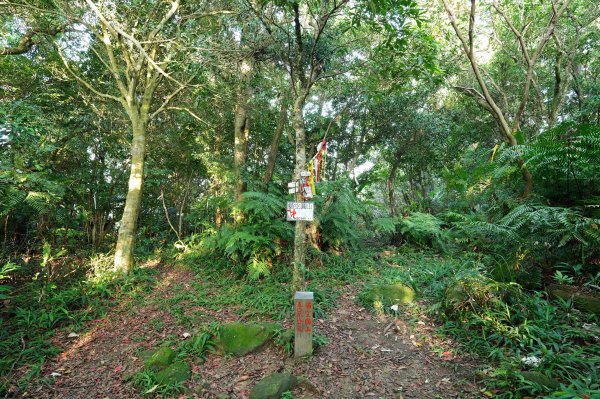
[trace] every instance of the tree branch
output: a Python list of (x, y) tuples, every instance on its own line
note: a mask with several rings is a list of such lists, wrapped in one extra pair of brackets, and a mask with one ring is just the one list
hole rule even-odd
[(58, 44), (55, 43), (55, 46), (60, 57), (65, 67), (70, 74), (79, 82), (89, 90), (100, 98), (109, 99), (123, 104), (124, 99), (105, 93), (99, 91), (92, 86), (93, 85), (81, 77), (76, 73), (73, 70), (70, 66)]
[[(530, 55), (528, 50), (522, 33), (517, 30), (510, 20), (506, 13), (500, 9), (496, 1), (493, 2), (492, 6), (503, 18), (517, 39), (523, 55), (527, 69), (525, 83), (522, 97), (514, 117), (511, 130), (514, 132), (519, 129), (521, 119), (527, 103), (533, 76), (533, 68), (542, 51), (555, 29), (558, 20), (566, 9), (571, 0), (564, 0), (558, 11), (552, 2), (552, 15), (549, 21), (545, 32), (542, 36), (535, 49), (534, 53)], [(524, 32), (528, 25), (525, 25)]]
[(60, 28), (44, 30), (37, 28), (31, 28), (23, 35), (16, 46), (12, 47), (6, 47), (0, 48), (0, 56), (11, 55), (17, 55), (24, 54), (30, 51), (35, 44), (33, 38), (37, 35), (44, 35), (55, 36), (59, 33), (63, 31), (63, 28)]
[(170, 106), (163, 109), (166, 110), (176, 110), (183, 111), (187, 113), (195, 119), (204, 124), (207, 126), (210, 126), (210, 124), (201, 118), (191, 110), (189, 108), (185, 107), (174, 106)]
[[(85, 0), (86, 2), (102, 23), (107, 29), (112, 31), (116, 34), (120, 34), (134, 45), (148, 62), (158, 73), (177, 84), (182, 86), (182, 84), (168, 74), (150, 57), (142, 44), (136, 39), (122, 28), (119, 25), (116, 21), (109, 21), (92, 0)], [(157, 27), (162, 28), (167, 21), (173, 16), (179, 5), (179, 0), (174, 0), (171, 8), (166, 14)], [(155, 28), (148, 36), (156, 35), (155, 31), (158, 32)]]
[(172, 93), (165, 97), (163, 102), (159, 108), (150, 115), (149, 119), (152, 119), (160, 113), (167, 109), (167, 107), (171, 100), (178, 94), (186, 88), (187, 88), (189, 83), (193, 80), (195, 76), (194, 76), (188, 80), (185, 84), (184, 86), (180, 86), (172, 92)]
[[(474, 54), (471, 54), (470, 47), (457, 25), (455, 16), (451, 7), (447, 0), (442, 0), (453, 29), (455, 33), (462, 45), (463, 50), (467, 56), (478, 83), (482, 91), (482, 94), (491, 111), (498, 123), (507, 141), (512, 145), (516, 145), (516, 141), (502, 111), (491, 96), (482, 75)], [(475, 8), (471, 7), (471, 13), (475, 13)], [(470, 16), (470, 20), (474, 21), (475, 20), (474, 16)], [(476, 0), (470, 0), (473, 2)]]
[(479, 105), (488, 111), (493, 113), (493, 109), (490, 106), (486, 101), (484, 96), (480, 92), (473, 88), (460, 86), (452, 86), (451, 88), (459, 92), (475, 99)]

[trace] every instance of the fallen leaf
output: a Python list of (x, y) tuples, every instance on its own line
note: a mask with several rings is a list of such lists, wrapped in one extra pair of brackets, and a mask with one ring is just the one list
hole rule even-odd
[(151, 388), (146, 391), (145, 394), (153, 393), (159, 386), (158, 384), (156, 385), (155, 385)]
[(119, 365), (115, 367), (114, 372), (117, 373), (121, 372), (126, 368), (122, 365)]
[(447, 378), (442, 378), (436, 385), (436, 387), (438, 387), (443, 384), (450, 384), (451, 382), (450, 383), (450, 378), (446, 377)]

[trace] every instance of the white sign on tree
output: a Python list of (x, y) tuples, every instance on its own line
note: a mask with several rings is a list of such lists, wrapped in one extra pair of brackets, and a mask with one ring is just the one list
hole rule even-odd
[(288, 221), (314, 221), (314, 202), (287, 202), (287, 208), (286, 212)]

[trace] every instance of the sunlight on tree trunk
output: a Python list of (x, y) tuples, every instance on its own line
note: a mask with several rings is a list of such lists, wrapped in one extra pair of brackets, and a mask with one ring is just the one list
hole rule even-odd
[(134, 239), (141, 202), (141, 193), (143, 182), (146, 133), (146, 128), (138, 121), (133, 124), (133, 138), (131, 152), (131, 168), (125, 205), (123, 215), (120, 223), (115, 255), (114, 262), (115, 271), (127, 274), (132, 270), (133, 264), (133, 259)]

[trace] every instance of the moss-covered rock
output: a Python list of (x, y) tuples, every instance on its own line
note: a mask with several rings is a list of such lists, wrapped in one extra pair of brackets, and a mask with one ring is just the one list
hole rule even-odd
[(504, 309), (505, 303), (515, 303), (521, 296), (521, 290), (519, 285), (512, 283), (502, 283), (486, 277), (480, 276), (471, 276), (455, 282), (446, 289), (442, 305), (447, 314), (459, 313), (466, 310), (477, 312), (487, 309), (493, 309), (495, 308)]
[(296, 382), (296, 378), (289, 373), (285, 372), (283, 373), (275, 373), (264, 378), (251, 390), (250, 399), (279, 399), (283, 393), (293, 388)]
[(157, 351), (156, 349), (146, 349), (141, 351), (137, 354), (137, 358), (138, 357), (145, 361), (149, 360)]
[(364, 290), (360, 295), (361, 302), (366, 306), (371, 308), (375, 308), (397, 304), (409, 304), (413, 302), (415, 298), (415, 293), (413, 289), (401, 283), (395, 283), (397, 284), (371, 286)]
[(175, 351), (168, 347), (162, 347), (148, 358), (150, 359), (146, 360), (144, 367), (148, 371), (156, 372), (160, 371), (164, 369), (168, 366), (172, 364), (175, 359), (176, 355)]
[(536, 383), (542, 386), (545, 386), (552, 389), (560, 388), (560, 384), (558, 381), (548, 377), (544, 374), (540, 372), (534, 371), (523, 371), (521, 373), (525, 380), (531, 382)]
[(550, 285), (547, 290), (553, 298), (560, 298), (564, 300), (569, 300), (573, 299), (573, 304), (578, 310), (596, 314), (596, 315), (600, 314), (600, 297), (577, 291), (577, 287), (558, 285)]
[(180, 383), (190, 378), (191, 376), (191, 368), (187, 363), (183, 362), (175, 362), (155, 374), (155, 378), (157, 383), (165, 385)]
[(229, 323), (222, 326), (219, 335), (216, 339), (216, 347), (220, 352), (240, 356), (245, 355), (263, 346), (268, 340), (272, 338), (274, 333), (279, 327), (277, 324), (269, 323)]

